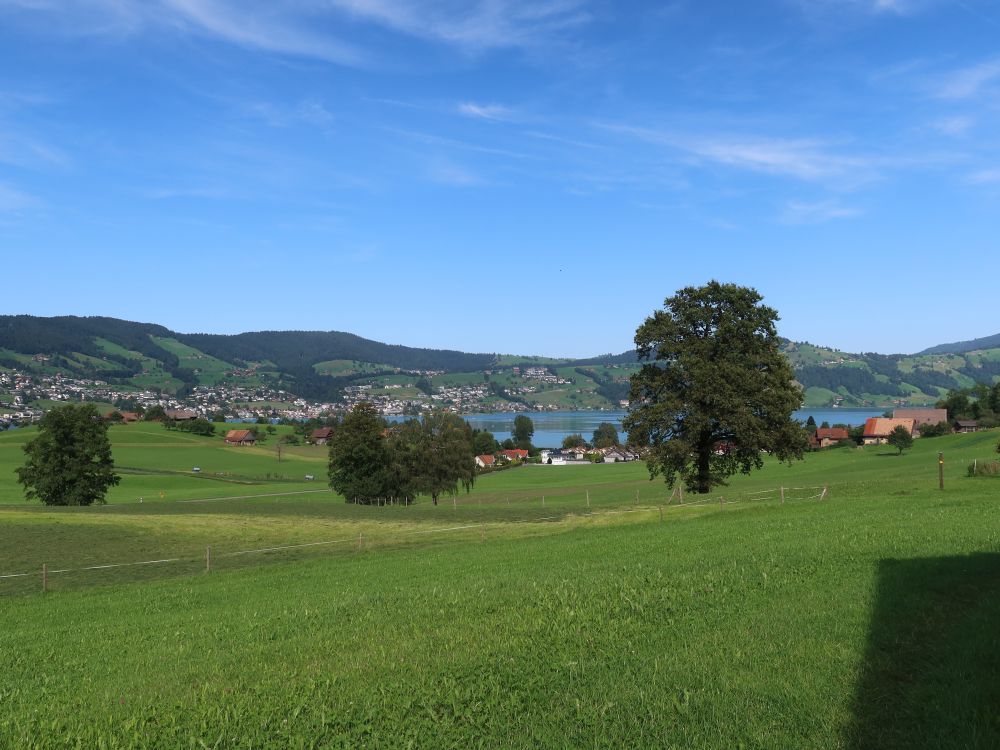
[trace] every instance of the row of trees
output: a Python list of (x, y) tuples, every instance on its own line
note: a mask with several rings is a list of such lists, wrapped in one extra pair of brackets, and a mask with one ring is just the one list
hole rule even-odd
[(563, 449), (570, 449), (583, 446), (598, 449), (615, 447), (621, 445), (617, 429), (612, 423), (603, 422), (595, 429), (590, 442), (586, 441), (583, 436), (579, 433), (568, 435), (563, 439), (562, 446)]
[(472, 431), (467, 422), (457, 415), (449, 413), (436, 413), (390, 426), (371, 403), (360, 403), (332, 430), (329, 453), (329, 486), (351, 502), (360, 504), (411, 503), (418, 495), (429, 495), (436, 505), (442, 494), (457, 494), (460, 488), (469, 491), (474, 484), (476, 473)]

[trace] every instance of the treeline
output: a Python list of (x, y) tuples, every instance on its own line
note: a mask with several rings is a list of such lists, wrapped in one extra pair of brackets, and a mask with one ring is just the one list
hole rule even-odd
[(849, 391), (856, 394), (864, 393), (879, 394), (894, 396), (902, 396), (907, 394), (898, 384), (884, 382), (875, 377), (873, 373), (865, 368), (853, 367), (833, 368), (815, 365), (811, 365), (796, 369), (796, 379), (805, 387), (818, 387), (834, 391), (843, 386)]
[(402, 369), (419, 370), (475, 371), (487, 368), (496, 361), (496, 354), (470, 354), (457, 351), (414, 348), (377, 342), (344, 332), (276, 331), (266, 331), (229, 335), (207, 334), (171, 334), (177, 339), (206, 353), (226, 361), (254, 362), (269, 361), (274, 363), (279, 370), (298, 373), (318, 362), (339, 359), (379, 363)]
[(436, 505), (441, 494), (457, 494), (460, 486), (468, 492), (474, 484), (476, 473), (472, 429), (459, 415), (441, 412), (390, 426), (371, 403), (360, 403), (334, 427), (330, 440), (328, 473), (330, 486), (350, 503), (365, 504), (411, 503), (420, 495), (429, 495)]
[(980, 427), (995, 427), (1000, 426), (1000, 383), (992, 384), (978, 383), (972, 387), (955, 389), (949, 392), (947, 396), (937, 403), (937, 408), (947, 409), (949, 418), (952, 422), (956, 420), (974, 420), (979, 422)]

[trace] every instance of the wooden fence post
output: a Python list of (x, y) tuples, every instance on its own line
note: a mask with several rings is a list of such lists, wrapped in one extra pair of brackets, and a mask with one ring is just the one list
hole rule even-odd
[(785, 500), (785, 488), (781, 485), (780, 490), (781, 503), (784, 504)]
[(542, 505), (542, 507), (545, 507), (545, 497), (543, 494), (541, 499)]
[(206, 548), (205, 564), (205, 568), (206, 572), (211, 572), (211, 547), (209, 544)]
[(586, 500), (588, 510), (591, 507), (589, 494), (589, 490), (587, 490), (586, 495)]
[(43, 562), (42, 569), (42, 589), (43, 593), (46, 593), (48, 589), (48, 577), (47, 564)]
[(663, 508), (662, 505), (659, 509), (659, 514), (661, 524), (663, 521)]
[(359, 532), (358, 543), (357, 551), (359, 554), (362, 550), (363, 546), (363, 536), (362, 532)]

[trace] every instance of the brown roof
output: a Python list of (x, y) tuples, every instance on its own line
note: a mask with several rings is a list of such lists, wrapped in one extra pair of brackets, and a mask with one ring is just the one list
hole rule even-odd
[(508, 449), (503, 451), (502, 450), (503, 455), (512, 460), (528, 458), (528, 451), (524, 449)]
[(323, 428), (319, 428), (312, 431), (311, 436), (312, 439), (327, 439), (331, 437), (334, 429), (327, 427)]
[(849, 434), (846, 428), (836, 427), (838, 428), (817, 428), (815, 434), (817, 440), (829, 439), (830, 440), (844, 440), (849, 439)]
[(255, 440), (255, 434), (250, 430), (245, 429), (241, 430), (231, 430), (227, 432), (225, 439), (228, 442), (241, 442), (247, 440)]
[(893, 410), (893, 418), (898, 419), (913, 419), (918, 426), (924, 424), (935, 424), (948, 421), (948, 416), (947, 409), (925, 408), (898, 408)]

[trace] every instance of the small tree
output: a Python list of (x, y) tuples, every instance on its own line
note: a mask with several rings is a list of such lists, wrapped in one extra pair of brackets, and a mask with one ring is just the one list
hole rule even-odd
[(38, 435), (22, 447), (28, 459), (17, 471), (18, 481), (24, 486), (27, 499), (37, 498), (47, 505), (89, 506), (94, 503), (103, 503), (107, 489), (118, 484), (121, 478), (115, 474), (107, 423), (100, 416), (92, 404), (60, 406), (50, 411), (40, 421)]
[(888, 444), (898, 449), (900, 456), (905, 449), (911, 448), (914, 440), (912, 434), (903, 425), (898, 425), (891, 432), (887, 440)]
[(578, 433), (565, 436), (562, 442), (562, 449), (569, 449), (585, 445), (586, 441), (581, 434)]
[(817, 423), (812, 415), (809, 415), (805, 423), (807, 428), (811, 428), (815, 429), (817, 427)]
[(531, 440), (534, 434), (534, 427), (532, 419), (524, 415), (518, 415), (515, 417), (512, 435), (513, 439), (517, 447), (523, 449), (530, 449), (531, 445)]
[(602, 422), (594, 432), (592, 441), (595, 448), (608, 448), (620, 445), (617, 429), (612, 423)]

